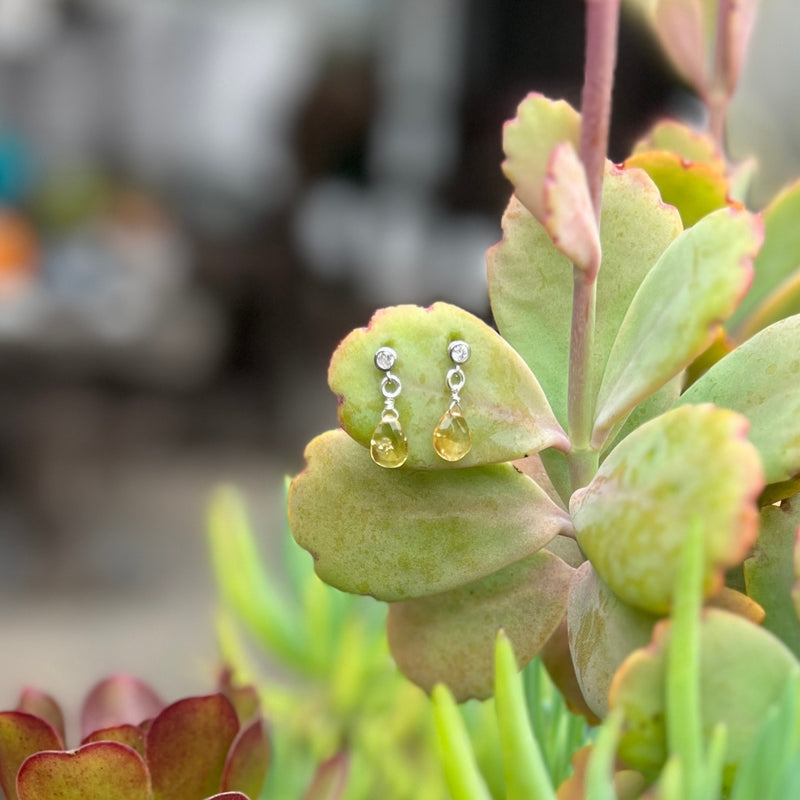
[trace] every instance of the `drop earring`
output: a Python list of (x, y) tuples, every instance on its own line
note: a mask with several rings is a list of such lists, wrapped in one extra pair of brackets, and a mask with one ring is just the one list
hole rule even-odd
[(380, 384), (380, 388), (384, 401), (384, 410), (370, 440), (370, 455), (374, 463), (382, 467), (391, 469), (400, 467), (406, 462), (408, 454), (408, 442), (399, 420), (399, 414), (395, 406), (395, 400), (400, 394), (402, 387), (400, 379), (390, 371), (397, 361), (397, 353), (392, 347), (382, 346), (376, 352), (374, 358), (375, 366), (385, 374)]
[(449, 357), (455, 366), (447, 372), (446, 385), (451, 394), (450, 406), (440, 419), (433, 433), (433, 446), (439, 456), (446, 461), (453, 462), (460, 460), (471, 450), (472, 435), (460, 405), (460, 393), (464, 386), (466, 377), (461, 367), (470, 357), (470, 347), (465, 341), (456, 340), (451, 342), (448, 348)]

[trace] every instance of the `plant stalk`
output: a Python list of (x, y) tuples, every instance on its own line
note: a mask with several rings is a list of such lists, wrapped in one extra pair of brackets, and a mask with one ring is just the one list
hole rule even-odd
[[(603, 183), (610, 119), (612, 90), (616, 58), (620, 0), (586, 0), (586, 54), (584, 83), (582, 95), (582, 120), (579, 147), (579, 155), (586, 173), (589, 191), (598, 225), (600, 221)], [(587, 272), (574, 267), (573, 297), (568, 396), (568, 422), (573, 451), (570, 455), (570, 470), (573, 491), (587, 484), (596, 468), (597, 454), (589, 452), (594, 409), (593, 378), (591, 364), (594, 337), (597, 271)]]
[(620, 0), (586, 0), (586, 48), (584, 82), (581, 105), (582, 122), (579, 145), (579, 155), (585, 169), (592, 203), (598, 223), (600, 219), (603, 182), (608, 143), (611, 108), (611, 99), (616, 61)]

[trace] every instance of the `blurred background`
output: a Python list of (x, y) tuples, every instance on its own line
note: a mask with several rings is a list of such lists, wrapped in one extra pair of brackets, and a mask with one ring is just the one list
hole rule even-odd
[[(381, 305), (446, 299), (488, 319), (483, 251), (500, 237), (499, 220), (510, 191), (501, 174), (501, 125), (529, 89), (578, 103), (582, 78), (583, 2), (576, 0), (0, 0), (0, 664), (0, 704), (10, 708), (23, 684), (34, 684), (65, 698), (69, 709), (95, 680), (111, 671), (137, 672), (168, 698), (211, 689), (216, 665), (212, 626), (214, 591), (206, 561), (204, 519), (209, 492), (220, 481), (243, 488), (265, 547), (282, 522), (283, 476), (301, 469), (304, 442), (336, 423), (335, 400), (326, 387), (326, 363), (337, 342)], [(743, 88), (758, 98), (759, 115), (735, 112), (734, 155), (782, 149), (784, 158), (798, 159), (796, 119), (771, 125), (797, 84), (785, 79), (800, 53), (789, 41), (789, 0), (766, 0), (754, 57)], [(699, 106), (678, 82), (635, 15), (623, 18), (610, 155), (619, 161), (657, 115), (667, 113), (700, 122)]]

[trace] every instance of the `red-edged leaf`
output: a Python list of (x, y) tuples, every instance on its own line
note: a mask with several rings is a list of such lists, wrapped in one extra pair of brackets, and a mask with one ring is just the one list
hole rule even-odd
[(220, 676), (219, 689), (234, 706), (241, 725), (250, 722), (256, 715), (260, 715), (260, 702), (257, 689), (251, 685), (234, 685), (233, 676), (231, 668), (226, 668)]
[(263, 720), (257, 719), (253, 723), (239, 731), (228, 754), (223, 773), (221, 784), (222, 790), (240, 790), (253, 797), (257, 797), (261, 791), (271, 758), (271, 746)]
[(81, 714), (81, 737), (85, 738), (94, 731), (124, 725), (137, 725), (146, 719), (154, 717), (164, 708), (164, 703), (149, 686), (137, 679), (127, 675), (119, 674), (102, 680), (91, 689), (84, 702)]
[(342, 796), (346, 787), (347, 777), (349, 769), (349, 759), (346, 753), (339, 753), (322, 764), (317, 771), (310, 787), (304, 796), (303, 800), (339, 800)]
[(66, 741), (65, 727), (63, 713), (58, 703), (49, 695), (36, 689), (28, 687), (22, 691), (16, 710), (34, 715), (48, 722), (58, 733), (62, 741)]
[(219, 791), (226, 759), (239, 727), (237, 715), (231, 703), (221, 693), (202, 697), (186, 698), (167, 707), (153, 721), (147, 734), (146, 743), (147, 762), (151, 772), (154, 800), (196, 800)]
[(0, 713), (0, 785), (5, 793), (7, 800), (17, 800), (16, 785), (16, 777), (21, 764), (32, 754), (44, 750), (58, 750), (63, 748), (63, 742), (55, 729), (45, 719), (20, 711), (9, 711)]
[(250, 800), (249, 796), (237, 791), (230, 792), (225, 792), (219, 793), (205, 799), (206, 800)]
[(139, 727), (131, 725), (120, 725), (95, 731), (88, 735), (81, 743), (83, 745), (91, 742), (108, 741), (112, 741), (124, 744), (135, 750), (140, 756), (145, 757), (145, 732)]
[(150, 800), (150, 785), (147, 769), (141, 757), (131, 748), (116, 742), (96, 742), (85, 745), (74, 751), (49, 751), (37, 753), (29, 757), (20, 768), (17, 783), (20, 800)]
[(553, 151), (550, 157), (544, 187), (545, 216), (543, 222), (556, 248), (581, 269), (591, 274), (596, 274), (601, 260), (601, 245), (597, 219), (592, 203), (584, 168), (571, 142), (561, 142)]

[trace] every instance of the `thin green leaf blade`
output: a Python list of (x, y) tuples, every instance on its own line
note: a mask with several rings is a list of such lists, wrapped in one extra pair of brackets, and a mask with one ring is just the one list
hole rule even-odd
[(496, 688), (496, 705), (507, 790), (507, 800), (528, 800), (534, 797), (538, 800), (555, 800), (555, 793), (544, 763), (541, 750), (535, 738), (527, 715), (524, 692), (512, 643), (502, 628), (496, 637), (495, 656)]
[(453, 800), (492, 800), (491, 795), (480, 773), (463, 720), (451, 693), (445, 685), (440, 684), (433, 688), (432, 697), (436, 724), (442, 749), (443, 762), (446, 780)]

